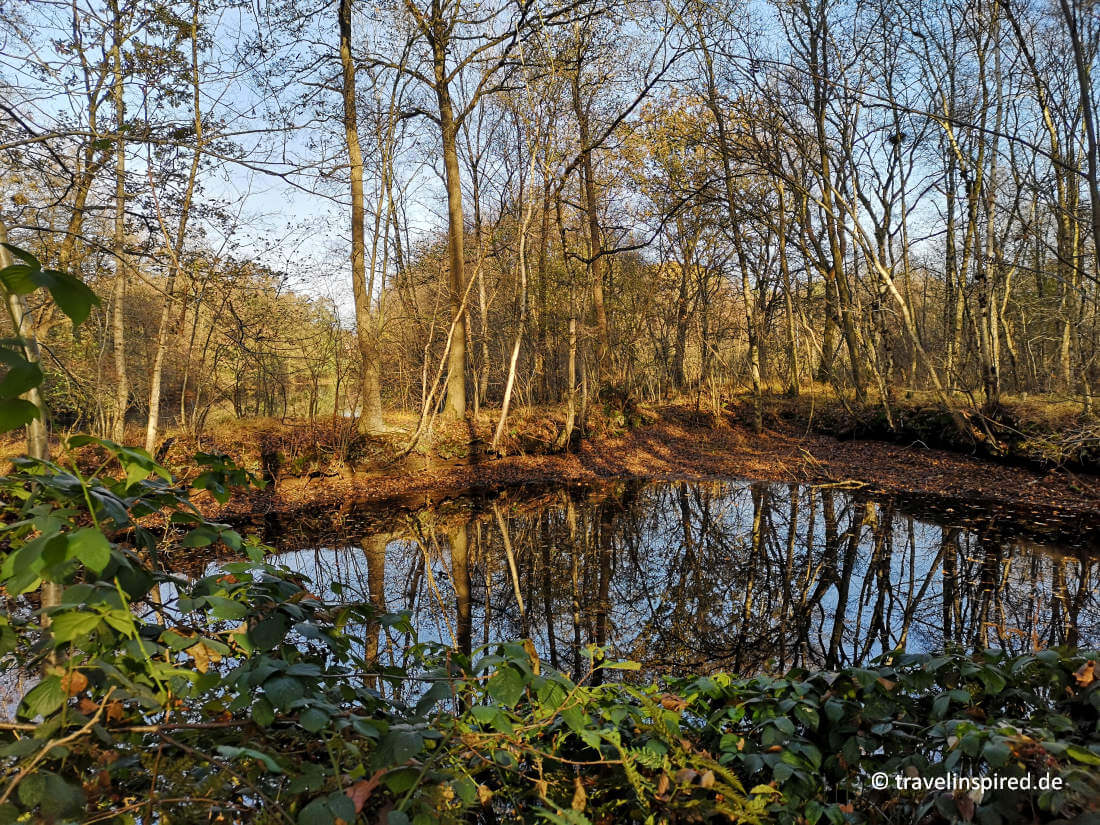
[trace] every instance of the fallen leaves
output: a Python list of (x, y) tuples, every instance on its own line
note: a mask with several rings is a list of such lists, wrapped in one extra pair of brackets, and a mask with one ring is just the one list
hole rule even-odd
[(574, 793), (571, 802), (571, 807), (573, 811), (583, 812), (587, 804), (587, 795), (580, 777), (575, 775), (574, 780)]
[(314, 530), (320, 518), (334, 519), (351, 504), (358, 509), (391, 504), (422, 507), (424, 500), (458, 496), (473, 486), (511, 487), (540, 481), (564, 484), (591, 483), (627, 476), (674, 476), (682, 478), (747, 477), (782, 481), (848, 479), (884, 494), (936, 499), (936, 510), (953, 518), (969, 514), (966, 505), (980, 498), (985, 513), (994, 515), (998, 523), (1041, 532), (1050, 540), (1078, 535), (1082, 524), (1096, 523), (1100, 499), (1083, 495), (1064, 474), (1041, 475), (1019, 468), (941, 450), (919, 450), (877, 441), (844, 441), (776, 420), (765, 433), (748, 439), (740, 426), (710, 426), (687, 405), (670, 405), (658, 408), (659, 420), (617, 436), (599, 435), (583, 441), (575, 453), (513, 455), (499, 460), (437, 465), (434, 469), (413, 471), (400, 462), (382, 473), (362, 474), (306, 486), (281, 483), (274, 497), (268, 490), (251, 500), (236, 500), (232, 506), (236, 516), (274, 511), (283, 515), (289, 526), (294, 515), (310, 514)]
[(80, 670), (74, 670), (61, 675), (61, 686), (66, 692), (68, 696), (75, 696), (80, 693), (88, 687), (89, 682), (86, 676)]
[(667, 693), (661, 696), (660, 704), (664, 709), (677, 712), (681, 712), (688, 707), (688, 702), (682, 697)]
[(377, 788), (385, 771), (380, 769), (368, 779), (358, 780), (345, 789), (345, 794), (354, 803), (356, 815), (361, 812), (366, 802), (370, 797), (375, 788)]

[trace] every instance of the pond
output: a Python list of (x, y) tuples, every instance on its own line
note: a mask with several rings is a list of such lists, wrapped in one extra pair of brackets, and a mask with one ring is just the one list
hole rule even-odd
[[(648, 673), (780, 672), (795, 666), (833, 668), (861, 663), (895, 648), (923, 651), (988, 646), (1017, 651), (1061, 645), (1092, 646), (1100, 643), (1100, 554), (1086, 531), (1074, 539), (1075, 525), (1039, 521), (1015, 526), (977, 507), (959, 515), (944, 503), (937, 507), (879, 499), (838, 487), (727, 480), (702, 482), (619, 482), (603, 486), (452, 500), (419, 510), (350, 512), (339, 529), (319, 535), (284, 525), (275, 539), (277, 561), (311, 577), (316, 591), (336, 585), (343, 598), (368, 600), (389, 611), (409, 610), (422, 640), (440, 641), (465, 650), (491, 641), (530, 638), (543, 662), (578, 677), (588, 664), (583, 652), (592, 643), (607, 649), (611, 657), (640, 661)], [(379, 626), (377, 656), (399, 658), (407, 638)]]

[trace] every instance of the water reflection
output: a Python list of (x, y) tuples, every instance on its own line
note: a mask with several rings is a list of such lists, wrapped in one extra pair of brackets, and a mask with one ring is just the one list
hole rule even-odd
[[(283, 552), (279, 559), (325, 585), (338, 582), (347, 598), (367, 599), (388, 610), (409, 609), (421, 634), (464, 650), (495, 639), (532, 638), (542, 658), (554, 667), (579, 674), (587, 664), (580, 651), (594, 643), (663, 673), (692, 673), (727, 670), (745, 673), (796, 666), (834, 668), (859, 663), (890, 649), (937, 650), (947, 647), (993, 646), (1015, 651), (1058, 645), (1094, 645), (1100, 642), (1100, 610), (1097, 603), (1098, 562), (1090, 550), (1043, 546), (981, 527), (921, 520), (894, 505), (831, 488), (750, 482), (654, 483), (633, 482), (590, 493), (558, 492), (525, 502), (470, 502), (412, 513), (363, 535), (353, 530), (337, 545)], [(405, 641), (383, 627), (371, 628), (369, 653), (386, 663)]]

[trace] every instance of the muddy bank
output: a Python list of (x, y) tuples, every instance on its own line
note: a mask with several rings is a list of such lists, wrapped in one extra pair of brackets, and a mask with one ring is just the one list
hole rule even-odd
[(1015, 532), (1095, 548), (1100, 547), (1100, 477), (1061, 469), (1042, 471), (1001, 464), (929, 447), (835, 438), (778, 420), (758, 436), (743, 426), (736, 411), (718, 419), (683, 407), (668, 407), (656, 419), (624, 431), (609, 431), (582, 441), (572, 453), (513, 455), (496, 459), (474, 449), (467, 456), (444, 460), (417, 455), (386, 470), (281, 478), (262, 492), (236, 496), (219, 514), (231, 521), (273, 527), (311, 522), (338, 521), (359, 509), (413, 509), (463, 495), (489, 495), (512, 489), (537, 490), (565, 485), (590, 486), (614, 479), (637, 478), (701, 480), (734, 477), (756, 480), (828, 485), (881, 498), (894, 497), (910, 509), (947, 518), (977, 518)]

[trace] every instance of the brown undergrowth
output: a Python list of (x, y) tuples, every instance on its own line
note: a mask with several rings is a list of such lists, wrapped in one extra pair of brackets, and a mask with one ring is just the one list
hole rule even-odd
[(342, 472), (331, 477), (284, 477), (261, 493), (235, 498), (220, 515), (227, 518), (260, 521), (271, 516), (339, 518), (363, 508), (410, 509), (464, 495), (559, 486), (595, 486), (612, 479), (633, 478), (704, 480), (735, 477), (766, 481), (823, 485), (868, 496), (896, 498), (912, 509), (1050, 540), (1100, 548), (1100, 477), (1057, 468), (1040, 471), (913, 444), (835, 438), (775, 417), (760, 435), (743, 425), (738, 408), (717, 418), (687, 405), (670, 405), (649, 411), (646, 422), (630, 428), (603, 425), (601, 433), (592, 432), (569, 453), (532, 452), (496, 457), (485, 454), (474, 441), (465, 457), (417, 456), (369, 473)]
[[(238, 521), (344, 514), (367, 507), (409, 508), (462, 495), (566, 485), (589, 486), (620, 478), (687, 479), (739, 478), (832, 486), (871, 496), (898, 498), (919, 509), (1001, 523), (1042, 535), (1051, 533), (1100, 546), (1100, 477), (1072, 466), (1020, 466), (982, 456), (935, 448), (936, 439), (893, 434), (890, 442), (870, 423), (838, 410), (838, 400), (771, 398), (762, 434), (752, 433), (748, 402), (734, 402), (718, 416), (691, 403), (594, 409), (568, 453), (554, 448), (563, 418), (560, 410), (520, 409), (507, 428), (499, 453), (489, 451), (494, 420), (487, 414), (439, 426), (416, 450), (402, 457), (400, 448), (416, 425), (412, 415), (390, 417), (392, 431), (378, 436), (358, 433), (352, 420), (284, 421), (265, 419), (223, 422), (197, 438), (176, 432), (163, 441), (157, 455), (172, 471), (185, 473), (196, 451), (223, 452), (270, 483), (263, 491), (237, 495), (224, 507), (202, 502), (209, 514)], [(94, 466), (97, 457), (87, 453), (79, 463)], [(910, 417), (918, 420), (919, 400), (910, 405)]]

